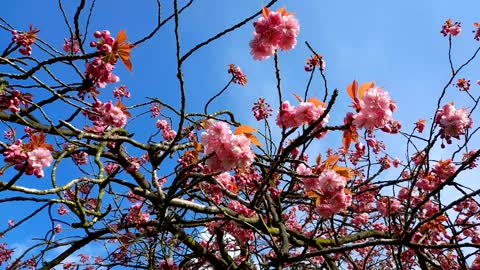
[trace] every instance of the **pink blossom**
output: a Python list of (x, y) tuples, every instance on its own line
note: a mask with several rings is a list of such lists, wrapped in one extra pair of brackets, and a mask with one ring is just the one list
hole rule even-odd
[(473, 127), (473, 121), (470, 117), (465, 108), (460, 109), (456, 109), (453, 102), (445, 105), (437, 111), (435, 118), (435, 123), (439, 124), (441, 128), (441, 137), (446, 139), (447, 143), (451, 144), (451, 137), (459, 139), (459, 136), (465, 134), (465, 129)]
[(80, 46), (78, 38), (74, 35), (68, 39), (66, 37), (64, 40), (63, 50), (68, 53), (75, 54), (79, 52), (80, 52)]
[(458, 36), (461, 32), (461, 24), (460, 22), (456, 22), (454, 23), (452, 19), (448, 19), (442, 26), (442, 28), (441, 33), (445, 36), (449, 35), (450, 34), (452, 36)]
[(369, 214), (364, 212), (364, 213), (359, 214), (354, 217), (351, 221), (355, 226), (360, 226), (367, 223), (369, 218)]
[(61, 233), (63, 230), (62, 226), (60, 225), (62, 224), (57, 224), (54, 228), (54, 232), (57, 234)]
[(246, 85), (247, 81), (246, 75), (242, 71), (239, 67), (233, 64), (229, 64), (228, 74), (232, 74), (233, 78), (232, 79), (233, 83), (235, 83), (241, 85)]
[(376, 128), (383, 128), (388, 122), (392, 120), (392, 112), (396, 111), (396, 106), (394, 102), (390, 98), (387, 92), (379, 87), (374, 87), (367, 90), (362, 98), (359, 103), (359, 111), (354, 117), (353, 124), (358, 128), (364, 128), (371, 131)]
[(59, 215), (65, 215), (70, 212), (69, 211), (65, 206), (65, 205), (62, 204), (58, 209), (57, 211)]
[(129, 98), (131, 97), (131, 93), (128, 91), (125, 85), (121, 85), (121, 86), (114, 89), (113, 92), (113, 96), (116, 98), (120, 98), (124, 97)]
[(297, 42), (296, 38), (299, 34), (300, 28), (298, 21), (293, 15), (285, 11), (285, 10), (277, 12), (272, 12), (268, 10), (268, 15), (260, 18), (254, 23), (255, 30), (253, 39), (250, 43), (251, 53), (256, 60), (263, 60), (269, 58), (275, 51), (278, 48), (282, 50), (289, 50), (294, 48)]
[[(42, 147), (38, 147), (40, 148), (36, 148), (30, 152), (27, 153), (28, 157), (28, 161), (29, 165), (32, 169), (32, 173), (39, 178), (43, 177), (44, 173), (43, 169), (50, 166), (53, 160), (50, 150), (47, 149)], [(28, 175), (28, 171), (27, 169), (27, 173)]]
[(273, 110), (271, 108), (270, 104), (266, 102), (264, 98), (259, 98), (257, 102), (255, 102), (253, 107), (252, 109), (254, 116), (255, 117), (257, 121), (264, 120), (265, 120), (272, 115)]
[(323, 195), (328, 197), (338, 193), (342, 193), (347, 183), (347, 179), (344, 177), (336, 173), (335, 171), (331, 170), (325, 170), (320, 174), (319, 179), (319, 190)]
[(112, 104), (112, 101), (108, 101), (108, 102), (104, 104), (97, 99), (93, 105), (93, 110), (95, 114), (86, 113), (89, 119), (93, 121), (95, 127), (96, 127), (101, 131), (111, 126), (114, 127), (121, 128), (125, 126), (127, 122), (127, 113), (122, 110), (123, 109)]
[(14, 252), (14, 250), (12, 249), (8, 249), (6, 248), (7, 244), (5, 243), (1, 243), (0, 246), (0, 266), (5, 262), (9, 261), (10, 260), (12, 255)]
[(79, 165), (83, 165), (88, 163), (88, 154), (84, 151), (77, 151), (79, 152), (72, 153), (72, 157), (75, 163), (75, 164)]
[(228, 171), (236, 167), (239, 168), (245, 168), (251, 165), (255, 157), (255, 155), (251, 147), (251, 143), (249, 138), (242, 134), (236, 135), (232, 134), (229, 125), (223, 122), (217, 122), (208, 128), (206, 132), (202, 133), (201, 139), (204, 146), (204, 151), (205, 155), (214, 155), (206, 161), (208, 167), (213, 171)]
[(228, 205), (228, 207), (237, 213), (242, 215), (246, 217), (251, 217), (255, 215), (255, 211), (250, 209), (246, 206), (237, 201), (230, 201)]
[(115, 83), (119, 81), (119, 77), (112, 73), (115, 66), (110, 63), (104, 62), (102, 57), (97, 57), (90, 62), (86, 64), (86, 69), (85, 74), (88, 80), (90, 80), (92, 83), (101, 88), (105, 88), (107, 84)]
[(401, 202), (395, 198), (385, 197), (380, 198), (376, 203), (377, 209), (379, 213), (386, 217), (393, 213), (397, 212), (401, 205)]
[(169, 123), (164, 119), (160, 120), (157, 120), (156, 125), (162, 132), (162, 134), (163, 138), (167, 141), (171, 141), (172, 140), (176, 137), (177, 133), (175, 130), (171, 129), (171, 127)]
[[(289, 101), (284, 101), (282, 104), (282, 109), (277, 116), (276, 120), (276, 124), (280, 127), (290, 128), (294, 128), (298, 127), (303, 124), (312, 124), (320, 118), (324, 113), (326, 108), (324, 104), (316, 104), (312, 102), (302, 102), (296, 107), (290, 105)], [(323, 119), (320, 124), (321, 127), (328, 123), (329, 115), (327, 114)]]
[(142, 211), (142, 203), (138, 203), (131, 206), (130, 209), (129, 213), (128, 213), (125, 221), (128, 223), (139, 225), (148, 222), (150, 219), (150, 214)]
[(415, 123), (417, 131), (420, 133), (422, 133), (424, 130), (426, 124), (426, 120), (421, 118)]
[(17, 30), (13, 30), (12, 32), (13, 36), (12, 41), (16, 43), (19, 46), (23, 46), (19, 50), (20, 53), (24, 55), (29, 56), (32, 54), (32, 50), (31, 45), (33, 45), (37, 38), (38, 38), (36, 34), (41, 30), (35, 29), (31, 24), (30, 27), (29, 31), (25, 32), (18, 32)]

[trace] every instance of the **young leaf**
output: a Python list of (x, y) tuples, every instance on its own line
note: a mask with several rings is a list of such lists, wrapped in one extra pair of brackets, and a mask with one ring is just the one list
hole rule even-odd
[(298, 95), (292, 92), (292, 94), (299, 102), (303, 102), (302, 96), (301, 98), (299, 95)]
[(374, 87), (374, 81), (370, 81), (372, 82), (369, 82), (362, 84), (359, 90), (359, 97), (360, 99), (363, 98), (364, 95), (367, 90)]
[(321, 106), (325, 106), (325, 103), (316, 98), (315, 98), (311, 97), (313, 98), (308, 99), (308, 102), (315, 104), (316, 107)]
[(234, 132), (235, 135), (250, 133), (256, 132), (258, 130), (252, 127), (247, 125), (242, 125), (238, 127), (237, 127), (235, 131)]
[(355, 100), (356, 96), (356, 93), (358, 89), (358, 83), (355, 79), (347, 88), (347, 92), (352, 99)]

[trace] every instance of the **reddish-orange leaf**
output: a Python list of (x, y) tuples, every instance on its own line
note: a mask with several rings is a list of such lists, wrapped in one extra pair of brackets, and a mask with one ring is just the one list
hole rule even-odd
[(27, 151), (32, 151), (33, 149), (40, 148), (40, 147), (45, 148), (51, 151), (55, 150), (54, 149), (52, 145), (46, 143), (46, 137), (44, 133), (42, 132), (40, 132), (38, 136), (36, 134), (32, 134), (30, 138), (31, 139), (29, 143), (25, 145)]
[(127, 111), (127, 107), (123, 104), (122, 104), (120, 100), (117, 100), (116, 104), (114, 105), (117, 107), (121, 109), (124, 114), (128, 117), (132, 117), (132, 115)]
[(235, 131), (234, 132), (235, 135), (242, 134), (250, 133), (255, 132), (258, 130), (250, 126), (246, 125), (242, 125), (238, 127), (237, 127)]
[(308, 102), (315, 104), (315, 106), (325, 106), (325, 103), (316, 98), (311, 97), (313, 98), (308, 99)]
[(355, 79), (347, 88), (347, 92), (352, 99), (355, 100), (356, 96), (356, 93), (358, 89), (358, 83)]
[(263, 7), (262, 10), (262, 14), (265, 18), (269, 16), (270, 12), (270, 9), (267, 7)]
[(120, 30), (120, 31), (117, 36), (116, 41), (118, 44), (122, 44), (122, 43), (126, 42), (127, 38), (126, 31), (124, 30)]
[(354, 194), (350, 189), (344, 188), (344, 193), (350, 195), (354, 195)]
[(336, 155), (333, 155), (329, 156), (325, 162), (325, 167), (328, 168), (332, 168), (338, 161), (340, 157), (341, 156)]
[(260, 147), (262, 146), (262, 143), (258, 140), (257, 136), (253, 134), (248, 133), (244, 135), (248, 136), (246, 137), (250, 139), (251, 143)]
[(283, 7), (279, 9), (276, 11), (282, 15), (282, 16), (286, 16), (293, 15), (293, 13), (291, 12), (287, 12), (286, 7)]
[(129, 71), (132, 71), (132, 64), (130, 59), (131, 57), (131, 50), (134, 46), (134, 45), (130, 43), (126, 43), (127, 38), (126, 32), (125, 30), (121, 30), (118, 34), (114, 45), (113, 52), (115, 59), (117, 58), (115, 57), (120, 57), (120, 58), (125, 65)]
[(374, 87), (374, 81), (370, 81), (372, 82), (369, 82), (362, 84), (359, 90), (359, 97), (360, 99), (363, 98), (365, 92), (369, 89)]
[(292, 92), (292, 94), (299, 102), (303, 102), (303, 98), (296, 94)]
[(350, 130), (344, 130), (343, 138), (342, 139), (342, 143), (345, 151), (348, 151), (350, 147), (350, 145), (352, 141), (351, 133)]
[(476, 21), (473, 25), (476, 27), (480, 27), (480, 24), (477, 22)]
[(306, 192), (306, 195), (311, 198), (315, 198), (316, 200), (315, 204), (318, 206), (319, 205), (322, 203), (322, 198), (323, 196), (319, 192), (314, 190), (311, 190)]
[(233, 193), (236, 194), (238, 193), (238, 186), (232, 181), (230, 181), (228, 185), (230, 186), (226, 188), (228, 189), (228, 190)]
[(338, 174), (348, 179), (352, 178), (354, 174), (353, 174), (352, 170), (346, 167), (340, 166), (335, 165), (332, 169), (333, 170)]
[(203, 152), (203, 145), (195, 140), (194, 139), (193, 145), (194, 143), (194, 148), (197, 153), (199, 153)]
[(316, 164), (319, 165), (322, 163), (322, 156), (323, 155), (319, 154), (316, 159)]

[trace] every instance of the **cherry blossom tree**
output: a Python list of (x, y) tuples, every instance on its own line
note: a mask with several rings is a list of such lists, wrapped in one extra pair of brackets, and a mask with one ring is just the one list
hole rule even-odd
[[(89, 28), (96, 1), (81, 0), (72, 19), (68, 17), (60, 0), (58, 5), (65, 19), (66, 36), (62, 45), (42, 39), (43, 29), (37, 29), (34, 22), (25, 28), (12, 25), (2, 16), (0, 28), (11, 34), (0, 57), (0, 117), (4, 138), (0, 143), (3, 159), (0, 183), (0, 206), (4, 214), (14, 207), (28, 205), (29, 214), (15, 219), (7, 215), (0, 237), (0, 265), (9, 269), (384, 269), (480, 269), (480, 190), (461, 180), (467, 175), (476, 175), (480, 151), (474, 147), (478, 131), (473, 119), (480, 97), (462, 71), (477, 60), (480, 46), (461, 64), (453, 64), (453, 44), (458, 38), (477, 43), (480, 39), (480, 24), (472, 22), (462, 24), (449, 19), (437, 28), (447, 44), (450, 75), (429, 115), (411, 120), (415, 127), (407, 131), (398, 120), (395, 95), (373, 81), (362, 83), (352, 80), (332, 88), (328, 82), (326, 60), (316, 51), (314, 43), (296, 44), (301, 27), (295, 13), (276, 7), (273, 0), (230, 26), (186, 50), (179, 32), (184, 14), (193, 8), (192, 2), (173, 1), (173, 13), (164, 15), (158, 0), (158, 23), (147, 35), (132, 42), (124, 29), (116, 33)], [(252, 59), (271, 62), (275, 91), (271, 97), (259, 97), (249, 112), (249, 123), (240, 123), (237, 112), (215, 108), (214, 102), (229, 89), (248, 84), (248, 76), (235, 63), (225, 67), (226, 85), (202, 105), (203, 111), (189, 111), (186, 105), (188, 91), (184, 66), (191, 61), (209, 61), (194, 57), (205, 47), (212, 46), (241, 28), (250, 28), (253, 34), (249, 43)], [(135, 52), (151, 41), (161, 31), (172, 31), (176, 54), (175, 79), (180, 102), (175, 106), (155, 97), (148, 98), (121, 84), (117, 69), (135, 69)], [(290, 76), (279, 68), (281, 57), (293, 49), (305, 51), (306, 64), (304, 70), (310, 75), (305, 89), (290, 96), (282, 88), (282, 77)], [(28, 230), (36, 235), (23, 249), (13, 247), (9, 235)], [(402, 150), (402, 156), (393, 156), (385, 137), (392, 138)], [(315, 80), (322, 82), (321, 96), (309, 94), (310, 83)], [(335, 137), (327, 151), (319, 152), (315, 145)], [(350, 98), (350, 106), (336, 106), (340, 94)], [(148, 128), (130, 127), (133, 121), (142, 121)], [(455, 92), (457, 100), (447, 100), (446, 92)], [(130, 102), (133, 96), (143, 97), (143, 102)]]

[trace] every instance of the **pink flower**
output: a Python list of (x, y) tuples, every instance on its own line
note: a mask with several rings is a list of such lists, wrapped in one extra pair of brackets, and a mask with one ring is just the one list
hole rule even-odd
[(10, 260), (12, 255), (14, 252), (14, 250), (12, 249), (7, 249), (7, 244), (5, 243), (1, 243), (0, 246), (0, 266), (5, 262), (6, 262)]
[(246, 85), (247, 81), (246, 75), (241, 71), (240, 67), (237, 66), (233, 64), (229, 64), (228, 74), (232, 74), (233, 78), (232, 79), (233, 83), (239, 84), (242, 85)]
[(354, 217), (351, 222), (352, 224), (356, 226), (360, 226), (367, 223), (369, 218), (369, 217), (368, 213), (364, 213), (366, 212), (359, 214)]
[(335, 194), (339, 193), (343, 193), (345, 186), (347, 183), (347, 179), (344, 177), (336, 173), (335, 171), (331, 170), (325, 170), (320, 174), (319, 179), (319, 190), (324, 196), (329, 197), (334, 195)]
[(420, 119), (415, 123), (417, 131), (420, 133), (422, 133), (424, 130), (426, 124), (426, 120), (424, 119)]
[(93, 121), (95, 126), (101, 130), (102, 130), (110, 126), (114, 127), (121, 128), (125, 126), (127, 122), (127, 113), (123, 111), (121, 107), (116, 106), (112, 104), (112, 101), (108, 101), (107, 103), (103, 104), (99, 100), (95, 100), (97, 101), (93, 105), (93, 110), (96, 114), (87, 114), (89, 119)]
[(129, 223), (138, 225), (143, 224), (149, 221), (150, 219), (150, 214), (142, 211), (142, 203), (138, 203), (131, 206), (126, 218), (126, 222)]
[(65, 206), (65, 205), (62, 204), (58, 209), (57, 211), (59, 215), (64, 215), (70, 212), (69, 211)]
[(459, 136), (465, 134), (465, 129), (473, 127), (473, 121), (470, 117), (465, 108), (459, 109), (455, 109), (453, 102), (445, 105), (437, 111), (435, 118), (435, 123), (439, 124), (441, 128), (441, 138), (445, 138), (450, 145), (451, 141), (451, 137), (459, 139)]
[(117, 82), (121, 79), (117, 76), (112, 73), (115, 66), (110, 63), (104, 62), (102, 57), (98, 56), (90, 62), (86, 64), (87, 67), (85, 73), (87, 79), (97, 86), (101, 88), (105, 88), (107, 84)]
[(362, 98), (359, 103), (359, 111), (354, 117), (353, 124), (358, 128), (364, 128), (368, 130), (372, 130), (376, 128), (381, 128), (385, 127), (392, 118), (392, 112), (396, 111), (396, 106), (394, 102), (390, 98), (387, 92), (379, 87), (374, 87), (367, 90)]
[(129, 98), (131, 97), (131, 94), (127, 89), (125, 85), (121, 85), (120, 87), (116, 88), (113, 90), (113, 94), (115, 98), (120, 98), (124, 97)]
[(466, 80), (465, 78), (461, 78), (457, 80), (456, 87), (459, 88), (460, 91), (469, 91), (471, 86), (471, 84), (470, 80)]
[(206, 132), (202, 133), (201, 139), (204, 146), (204, 151), (205, 155), (214, 155), (206, 161), (208, 167), (213, 171), (228, 171), (236, 167), (239, 168), (245, 168), (251, 165), (255, 157), (255, 155), (250, 145), (251, 143), (249, 138), (242, 134), (236, 135), (232, 134), (229, 126), (223, 122), (218, 122), (209, 127)]
[(266, 102), (264, 98), (259, 98), (257, 102), (255, 102), (253, 107), (252, 109), (254, 116), (255, 117), (257, 121), (264, 120), (265, 120), (272, 115), (273, 110), (271, 108), (270, 104)]
[(66, 37), (64, 40), (63, 50), (68, 53), (75, 54), (79, 52), (80, 52), (80, 46), (78, 38), (74, 35), (68, 39)]
[(296, 39), (300, 30), (299, 24), (296, 18), (291, 14), (282, 9), (276, 12), (271, 12), (268, 8), (264, 8), (264, 17), (259, 18), (254, 24), (255, 30), (253, 39), (250, 43), (251, 53), (255, 59), (260, 60), (266, 59), (273, 55), (276, 49), (287, 50), (293, 49), (297, 43)]
[(54, 228), (54, 232), (57, 234), (61, 233), (63, 230), (62, 226), (60, 225), (62, 224), (57, 224)]
[(36, 34), (41, 30), (35, 29), (31, 24), (30, 26), (30, 30), (27, 32), (23, 32), (19, 33), (16, 29), (12, 31), (13, 36), (12, 41), (16, 43), (19, 46), (23, 46), (19, 50), (20, 53), (24, 55), (29, 56), (32, 54), (32, 49), (31, 47), (38, 37)]
[(43, 177), (44, 173), (43, 169), (50, 166), (53, 160), (50, 150), (47, 149), (42, 147), (39, 147), (27, 153), (29, 166), (33, 169), (33, 174), (39, 178)]
[[(323, 103), (319, 104), (316, 104), (312, 102), (301, 102), (298, 107), (292, 106), (290, 105), (289, 101), (284, 101), (282, 105), (282, 109), (278, 115), (277, 114), (276, 122), (279, 127), (292, 128), (298, 127), (303, 124), (312, 124), (320, 118), (325, 111), (326, 107)], [(321, 122), (320, 126), (327, 124), (329, 119), (328, 113)]]
[(156, 125), (162, 132), (162, 134), (163, 138), (167, 141), (171, 141), (172, 140), (176, 137), (177, 133), (175, 130), (172, 130), (170, 124), (164, 119), (160, 120), (157, 120)]
[(458, 36), (461, 32), (461, 23), (459, 22), (455, 22), (454, 24), (452, 19), (448, 19), (442, 26), (442, 28), (441, 33), (445, 36), (449, 35), (449, 34), (453, 36)]

